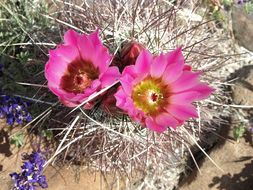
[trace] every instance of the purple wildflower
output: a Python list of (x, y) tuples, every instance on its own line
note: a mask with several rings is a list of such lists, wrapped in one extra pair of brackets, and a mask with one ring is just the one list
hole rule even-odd
[(253, 133), (253, 118), (252, 116), (249, 120), (249, 124), (248, 129), (249, 132)]
[(21, 165), (22, 171), (21, 173), (12, 172), (10, 175), (14, 183), (14, 185), (13, 190), (36, 190), (36, 187), (40, 186), (42, 188), (47, 188), (48, 186), (45, 175), (42, 175), (43, 170), (43, 166), (45, 162), (45, 160), (41, 152), (35, 152), (22, 159), (26, 160), (22, 166)]
[(237, 4), (243, 4), (251, 1), (249, 0), (237, 0)]
[(25, 122), (27, 123), (31, 121), (32, 120), (32, 116), (31, 115), (28, 111), (29, 104), (28, 103), (21, 100), (21, 98), (17, 97), (11, 97), (6, 95), (2, 95), (1, 97), (0, 95), (0, 118), (6, 118), (6, 122), (8, 125), (12, 125), (16, 122), (20, 125), (21, 125)]

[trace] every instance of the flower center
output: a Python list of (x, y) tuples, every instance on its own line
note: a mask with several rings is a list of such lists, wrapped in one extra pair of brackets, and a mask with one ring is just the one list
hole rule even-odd
[(98, 78), (99, 74), (99, 70), (89, 61), (79, 60), (75, 60), (69, 64), (67, 70), (65, 74), (61, 79), (60, 87), (66, 91), (68, 92), (77, 93), (81, 93), (87, 88), (91, 86), (92, 81)]
[(156, 79), (149, 77), (147, 77), (147, 78), (135, 85), (132, 92), (132, 98), (134, 103), (137, 108), (141, 110), (146, 114), (151, 115), (155, 115), (164, 110), (164, 107), (168, 105), (169, 103), (169, 97), (171, 94), (168, 86), (163, 84), (161, 79)]
[(149, 96), (150, 98), (150, 103), (154, 103), (158, 100), (159, 96), (160, 95), (154, 92), (151, 92)]
[(92, 79), (91, 81), (85, 73), (79, 73), (81, 74), (76, 74), (78, 75), (74, 76), (74, 81), (73, 81), (75, 85), (79, 87), (80, 89), (84, 89), (89, 86), (91, 85)]

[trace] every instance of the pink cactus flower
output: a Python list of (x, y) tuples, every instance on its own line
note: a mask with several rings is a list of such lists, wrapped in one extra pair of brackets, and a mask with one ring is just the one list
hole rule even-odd
[(128, 43), (123, 47), (123, 48), (121, 52), (121, 59), (122, 65), (125, 67), (126, 66), (135, 64), (137, 58), (142, 50), (144, 50), (144, 46), (139, 43), (133, 41)]
[(190, 66), (185, 65), (181, 49), (181, 47), (171, 52), (154, 57), (151, 54), (148, 50), (142, 51), (136, 61), (135, 65), (127, 66), (124, 70), (120, 79), (121, 87), (115, 95), (116, 101), (116, 105), (127, 113), (134, 120), (152, 130), (160, 133), (165, 131), (169, 127), (175, 129), (184, 123), (188, 118), (197, 118), (198, 116), (196, 109), (192, 102), (207, 98), (207, 97), (215, 90), (199, 80), (200, 72), (192, 72)]
[[(114, 56), (112, 63), (112, 65), (114, 65), (118, 67), (120, 71), (123, 71), (126, 66), (135, 64), (137, 58), (142, 50), (144, 50), (144, 46), (137, 42), (133, 41), (132, 41), (125, 44), (122, 49), (119, 53), (119, 55)], [(102, 98), (101, 106), (107, 113), (112, 114), (110, 113), (115, 113), (119, 111), (119, 109), (116, 105), (116, 100), (114, 96), (113, 96), (117, 91), (117, 86), (116, 86), (111, 89), (107, 91), (107, 92)]]
[(54, 50), (49, 50), (49, 59), (45, 67), (45, 76), (48, 81), (48, 88), (56, 95), (62, 103), (69, 107), (73, 107), (79, 104), (92, 94), (109, 85), (116, 81), (120, 76), (118, 68), (109, 66), (112, 58), (107, 49), (102, 43), (100, 39), (98, 30), (88, 35), (85, 34), (81, 35), (72, 30), (68, 30), (64, 36), (64, 44), (60, 45)]
[(143, 45), (139, 43), (134, 41), (131, 41), (123, 45), (122, 49), (115, 55), (113, 59), (112, 64), (113, 65), (117, 66), (119, 68), (120, 72), (122, 72), (126, 66), (135, 64), (135, 62), (141, 51), (144, 50), (144, 46)]

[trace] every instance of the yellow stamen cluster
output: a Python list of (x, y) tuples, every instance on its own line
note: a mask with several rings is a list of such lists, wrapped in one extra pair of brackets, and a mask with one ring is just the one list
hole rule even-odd
[(138, 109), (142, 110), (145, 114), (150, 115), (155, 115), (157, 114), (165, 108), (169, 103), (169, 98), (170, 94), (171, 94), (168, 86), (163, 84), (162, 80), (149, 77), (148, 77), (143, 80), (134, 86), (132, 93), (132, 97), (134, 104)]

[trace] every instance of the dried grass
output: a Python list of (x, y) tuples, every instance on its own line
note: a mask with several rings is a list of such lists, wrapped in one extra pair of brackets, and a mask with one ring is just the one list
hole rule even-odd
[[(186, 59), (186, 63), (192, 66), (193, 70), (203, 70), (202, 80), (207, 82), (217, 90), (209, 100), (197, 103), (199, 114), (199, 119), (189, 121), (175, 131), (171, 129), (162, 134), (157, 134), (139, 126), (122, 113), (114, 115), (107, 113), (98, 105), (93, 109), (89, 111), (82, 110), (81, 106), (69, 113), (69, 110), (51, 106), (47, 111), (52, 110), (55, 114), (51, 114), (50, 129), (56, 133), (59, 140), (59, 145), (47, 164), (53, 161), (68, 161), (76, 164), (87, 165), (104, 172), (110, 171), (116, 175), (127, 176), (129, 183), (129, 188), (144, 189), (154, 189), (163, 183), (162, 189), (171, 189), (176, 186), (181, 173), (185, 168), (185, 161), (189, 155), (194, 156), (190, 148), (195, 144), (204, 151), (198, 143), (203, 133), (217, 131), (212, 123), (222, 122), (220, 115), (230, 111), (224, 108), (224, 103), (229, 102), (230, 98), (224, 92), (225, 77), (220, 77), (220, 69), (227, 65), (236, 54), (224, 54), (220, 45), (225, 44), (228, 37), (225, 33), (221, 37), (213, 31), (213, 22), (205, 19), (206, 11), (201, 5), (201, 1), (185, 0), (172, 1), (166, 0), (113, 0), (79, 1), (71, 0), (67, 1), (57, 0), (50, 0), (49, 14), (40, 15), (55, 22), (55, 35), (62, 35), (67, 29), (72, 28), (80, 32), (89, 33), (97, 28), (101, 29), (101, 36), (105, 44), (113, 54), (117, 55), (124, 43), (134, 40), (142, 44), (155, 54), (172, 50), (181, 45)], [(32, 42), (38, 45), (49, 45), (56, 44), (60, 41), (51, 41), (58, 38), (50, 37), (40, 42)], [(136, 172), (144, 176), (142, 181), (137, 182), (133, 177)], [(213, 161), (218, 168), (220, 167)]]

